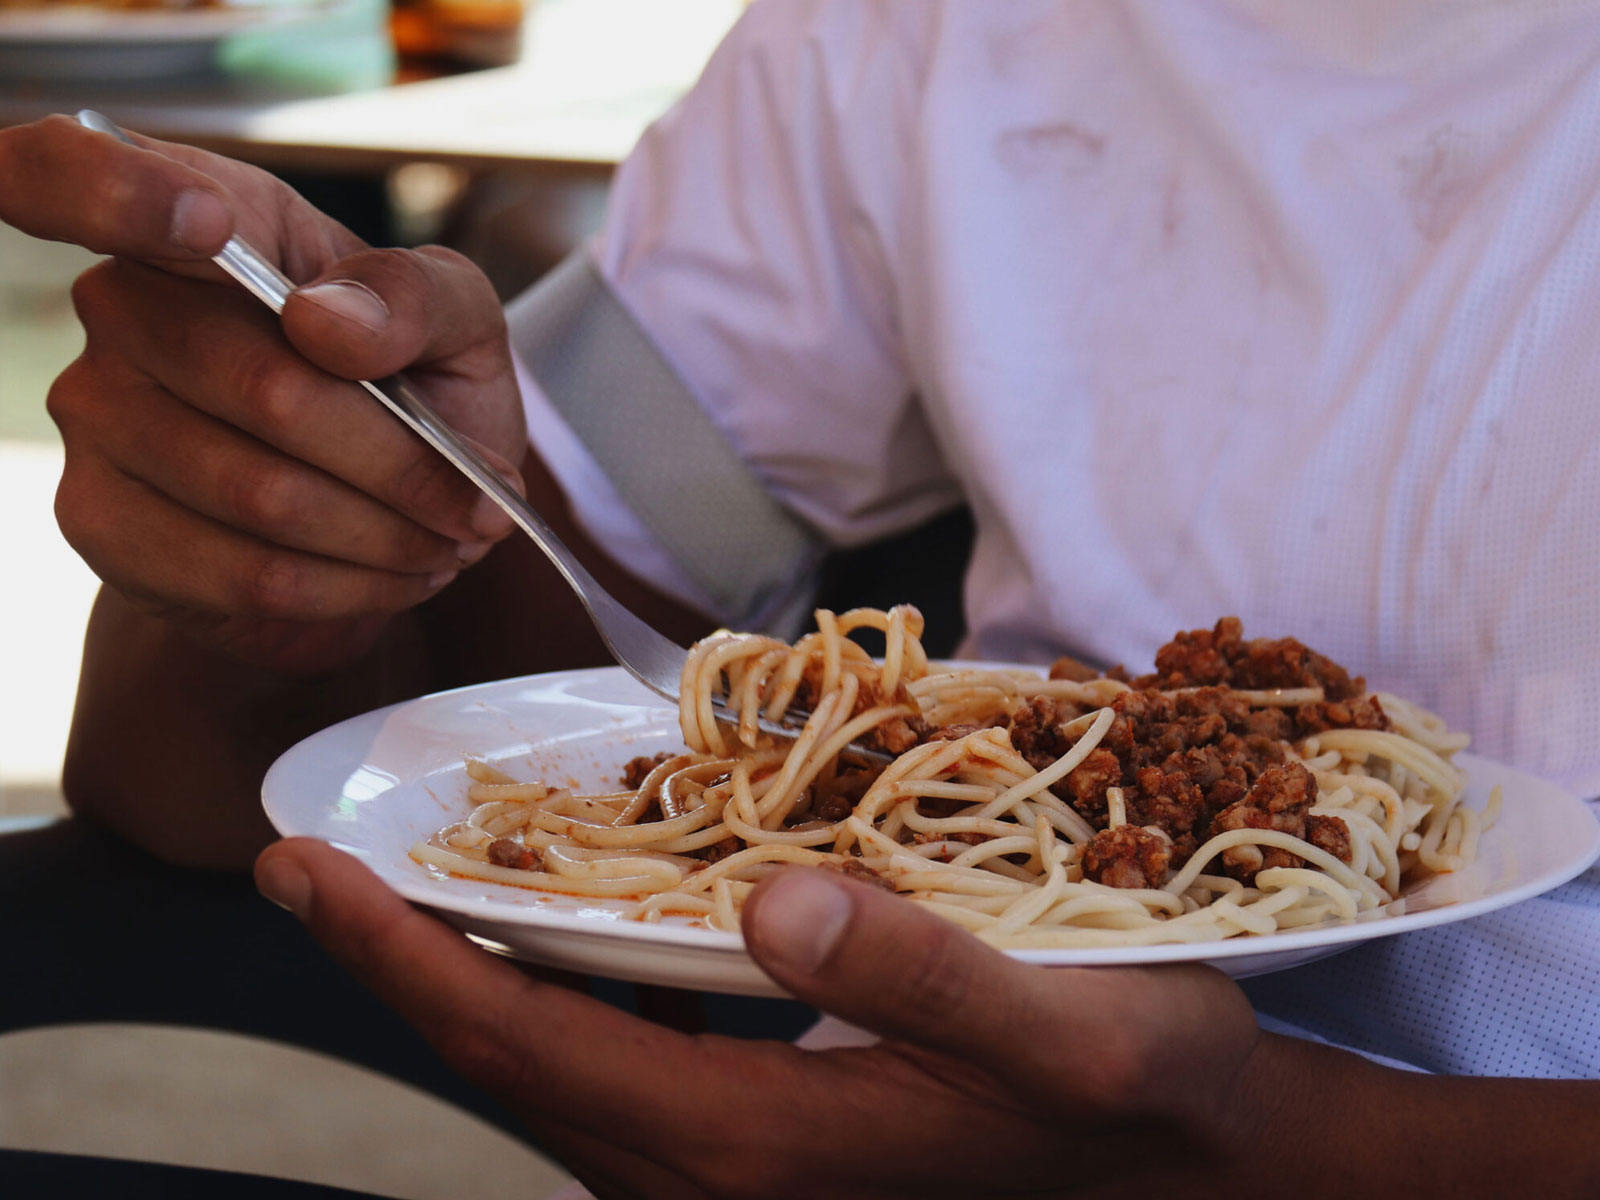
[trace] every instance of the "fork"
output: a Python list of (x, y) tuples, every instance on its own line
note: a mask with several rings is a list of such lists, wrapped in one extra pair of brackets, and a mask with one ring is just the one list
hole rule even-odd
[[(540, 515), (481, 455), (438, 415), (403, 373), (377, 380), (357, 382), (494, 501), (551, 561), (583, 606), (610, 653), (642, 685), (677, 704), (687, 651), (629, 611), (595, 580)], [(246, 241), (231, 236), (213, 261), (276, 314), (281, 314), (294, 284)], [(762, 716), (757, 723), (763, 731), (786, 740), (796, 738), (808, 714), (794, 709), (777, 722)], [(115, 123), (96, 111), (85, 109), (75, 115), (81, 125), (136, 146)], [(890, 759), (880, 752), (852, 744), (851, 755), (882, 763)], [(735, 724), (739, 717), (717, 696), (712, 701), (719, 718)]]

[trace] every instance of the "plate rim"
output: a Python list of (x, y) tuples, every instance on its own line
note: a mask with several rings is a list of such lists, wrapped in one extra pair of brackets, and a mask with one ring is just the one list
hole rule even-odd
[[(740, 933), (684, 925), (586, 917), (581, 910), (522, 905), (432, 890), (429, 877), (403, 875), (374, 860), (366, 848), (343, 842), (289, 819), (273, 799), (289, 774), (300, 769), (298, 760), (370, 727), (374, 732), (403, 711), (450, 704), (466, 696), (482, 702), (500, 694), (592, 682), (638, 688), (637, 709), (677, 715), (670, 703), (644, 690), (621, 667), (609, 666), (524, 675), (433, 692), (354, 716), (311, 734), (281, 754), (262, 778), (262, 807), (280, 836), (314, 836), (363, 860), (391, 888), (410, 901), (444, 914), (514, 926), (533, 934), (589, 937), (750, 961)], [(1600, 857), (1600, 825), (1583, 799), (1553, 780), (1464, 751), (1456, 758), (1469, 773), (1484, 766), (1537, 786), (1568, 818), (1574, 832), (1585, 832), (1569, 859), (1517, 885), (1484, 896), (1419, 911), (1262, 936), (1138, 946), (1008, 949), (1003, 952), (1016, 960), (1044, 966), (1140, 966), (1338, 950), (1380, 938), (1470, 919), (1551, 891), (1579, 875)], [(394, 786), (416, 785), (421, 779), (396, 780)], [(474, 880), (486, 888), (511, 887)], [(537, 889), (516, 889), (546, 896)]]

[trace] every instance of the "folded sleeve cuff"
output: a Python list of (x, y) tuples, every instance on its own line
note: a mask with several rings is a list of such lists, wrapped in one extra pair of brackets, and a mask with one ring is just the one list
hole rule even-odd
[(811, 581), (826, 547), (819, 535), (767, 492), (600, 275), (587, 252), (579, 250), (507, 308), (511, 340), (519, 362), (531, 436), (588, 532), (631, 571), (732, 626), (788, 633), (809, 607)]

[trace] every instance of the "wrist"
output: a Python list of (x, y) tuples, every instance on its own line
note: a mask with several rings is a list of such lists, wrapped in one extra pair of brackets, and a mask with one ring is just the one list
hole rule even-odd
[(1262, 1031), (1242, 1066), (1218, 1115), (1217, 1144), (1227, 1164), (1218, 1179), (1231, 1194), (1272, 1177), (1294, 1177), (1298, 1194), (1305, 1197), (1385, 1194), (1396, 1185), (1395, 1166), (1407, 1157), (1405, 1126), (1395, 1101), (1411, 1080), (1406, 1073), (1379, 1066), (1349, 1051)]
[(1219, 1194), (1237, 1196), (1275, 1178), (1294, 1178), (1296, 1194), (1306, 1198), (1406, 1194), (1491, 1198), (1523, 1194), (1534, 1182), (1543, 1197), (1587, 1197), (1600, 1194), (1600, 1086), (1588, 1081), (1468, 1078), (1415, 1073), (1380, 1066), (1353, 1053), (1311, 1042), (1263, 1033), (1242, 1067), (1227, 1108), (1228, 1167), (1213, 1178)]
[(261, 810), (259, 784), (268, 766), (288, 746), (325, 725), (421, 690), (424, 655), (410, 616), (392, 619), (378, 645), (345, 668), (316, 677), (288, 678), (199, 643), (169, 622), (136, 611), (116, 593), (103, 588), (89, 622), (77, 703), (63, 767), (63, 790), (73, 811), (176, 866), (244, 869), (274, 835)]

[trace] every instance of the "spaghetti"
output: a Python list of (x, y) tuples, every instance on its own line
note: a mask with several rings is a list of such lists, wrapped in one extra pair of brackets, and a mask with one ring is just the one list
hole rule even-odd
[[(474, 812), (413, 848), (412, 858), (452, 874), (625, 904), (627, 916), (650, 922), (674, 914), (737, 930), (739, 906), (762, 875), (787, 864), (832, 868), (893, 890), (1002, 947), (1051, 948), (1205, 941), (1357, 919), (1393, 904), (1410, 883), (1469, 863), (1500, 799), (1481, 814), (1463, 804), (1463, 778), (1451, 758), (1468, 740), (1419, 707), (1366, 686), (1294, 639), (1244, 641), (1235, 618), (1179, 636), (1158, 652), (1153, 675), (1097, 674), (1064, 659), (1051, 672), (931, 665), (920, 643), (922, 618), (913, 607), (817, 614), (818, 628), (792, 645), (769, 637), (718, 632), (692, 648), (683, 671), (679, 717), (686, 750), (628, 764), (624, 788), (590, 795), (511, 778), (485, 762), (468, 763)], [(809, 713), (793, 741), (774, 741), (757, 722)], [(865, 628), (880, 631), (886, 651), (874, 660), (850, 635)], [(888, 765), (865, 763), (851, 744), (884, 751)], [(722, 695), (738, 720), (724, 724), (712, 700)]]

